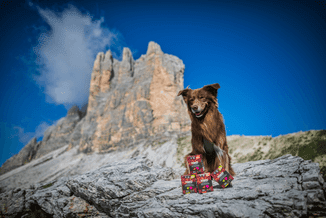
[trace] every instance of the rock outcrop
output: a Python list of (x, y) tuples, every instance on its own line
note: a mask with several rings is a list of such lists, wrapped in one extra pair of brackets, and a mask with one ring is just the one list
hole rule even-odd
[(237, 175), (232, 183), (232, 187), (224, 189), (220, 188), (218, 184), (214, 182), (214, 193), (182, 195), (180, 175), (185, 169), (162, 168), (146, 158), (139, 157), (116, 162), (109, 163), (99, 169), (81, 175), (68, 178), (64, 177), (53, 181), (41, 184), (25, 189), (16, 188), (0, 194), (1, 213), (2, 217), (17, 216), (32, 216), (37, 207), (37, 213), (52, 217), (174, 217), (290, 217), (325, 216), (325, 192), (326, 184), (320, 175), (318, 164), (310, 161), (306, 161), (299, 157), (287, 155), (273, 160), (265, 160), (232, 165)]
[(80, 151), (88, 152), (92, 151), (101, 152), (108, 152), (119, 149), (124, 149), (128, 146), (142, 139), (167, 131), (186, 131), (190, 129), (188, 116), (186, 112), (186, 108), (181, 98), (177, 96), (178, 91), (183, 89), (183, 84), (184, 64), (180, 59), (174, 56), (163, 53), (159, 45), (150, 41), (147, 53), (135, 61), (129, 49), (124, 47), (122, 61), (120, 62), (112, 57), (111, 50), (105, 53), (99, 53), (96, 58), (91, 78), (89, 99), (86, 117), (76, 127), (74, 131), (70, 146), (80, 146)]
[(8, 159), (1, 167), (0, 170), (0, 175), (10, 171), (25, 164), (29, 162), (33, 159), (35, 158), (36, 154), (41, 143), (42, 142), (37, 142), (36, 138), (34, 138), (25, 146), (24, 146), (22, 150), (17, 154)]
[[(179, 58), (163, 53), (159, 45), (150, 41), (146, 55), (142, 55), (137, 61), (133, 59), (131, 52), (128, 48), (123, 48), (123, 58), (121, 62), (113, 58), (111, 51), (99, 53), (96, 58), (91, 78), (89, 100), (87, 108), (80, 111), (77, 106), (72, 107), (64, 118), (60, 119), (56, 125), (48, 128), (45, 132), (42, 142), (38, 144), (36, 151), (32, 158), (39, 158), (57, 149), (69, 144), (69, 149), (76, 147), (84, 153), (95, 152), (105, 153), (125, 149), (139, 141), (157, 135), (162, 135), (166, 132), (187, 132), (190, 128), (190, 121), (181, 97), (177, 96), (178, 91), (184, 88), (183, 84), (184, 64)], [(19, 165), (14, 160), (18, 157), (14, 157), (5, 165), (10, 166), (2, 170), (3, 173), (22, 165), (20, 160)]]

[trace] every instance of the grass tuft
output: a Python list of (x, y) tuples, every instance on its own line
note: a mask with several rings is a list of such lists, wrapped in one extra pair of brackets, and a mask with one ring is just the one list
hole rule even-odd
[(42, 188), (45, 189), (52, 186), (54, 183), (48, 183), (50, 184), (43, 185)]

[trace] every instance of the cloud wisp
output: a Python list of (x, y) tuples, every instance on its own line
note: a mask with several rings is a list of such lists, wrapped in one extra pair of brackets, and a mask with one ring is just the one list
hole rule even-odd
[(41, 122), (36, 128), (35, 132), (25, 132), (24, 128), (23, 128), (19, 126), (14, 126), (13, 129), (14, 132), (10, 135), (11, 138), (18, 137), (19, 142), (23, 143), (25, 145), (34, 137), (38, 139), (38, 138), (42, 137), (44, 133), (50, 126), (49, 124), (45, 122)]
[(104, 22), (104, 18), (94, 21), (90, 15), (81, 13), (75, 6), (70, 5), (59, 14), (48, 9), (43, 9), (37, 6), (36, 9), (45, 22), (50, 26), (50, 30), (39, 35), (38, 41), (38, 45), (34, 48), (34, 52), (37, 56), (37, 63), (39, 67), (38, 71), (39, 75), (32, 76), (38, 85), (44, 87), (44, 91), (46, 95), (46, 101), (49, 103), (54, 103), (58, 105), (64, 105), (68, 110), (71, 105), (75, 104), (81, 107), (88, 101), (89, 90), (92, 68), (97, 53), (101, 51), (105, 52), (107, 49), (115, 50), (114, 54), (122, 51), (123, 38), (119, 32), (110, 30), (106, 27), (102, 27)]

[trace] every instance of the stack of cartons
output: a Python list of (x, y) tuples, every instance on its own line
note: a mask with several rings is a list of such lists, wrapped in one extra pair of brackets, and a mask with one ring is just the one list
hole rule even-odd
[(196, 193), (205, 193), (213, 191), (212, 178), (216, 180), (222, 188), (228, 187), (233, 179), (233, 178), (225, 169), (220, 166), (212, 173), (204, 173), (205, 169), (203, 163), (202, 154), (187, 156), (187, 165), (190, 175), (182, 175), (181, 178), (183, 194)]

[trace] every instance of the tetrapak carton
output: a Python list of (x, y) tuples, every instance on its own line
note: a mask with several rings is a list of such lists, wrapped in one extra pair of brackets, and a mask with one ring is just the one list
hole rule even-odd
[(188, 156), (187, 159), (189, 170), (191, 175), (192, 174), (200, 174), (204, 173), (205, 169), (202, 161), (203, 159), (201, 154), (197, 154), (197, 155)]
[(183, 194), (196, 193), (197, 193), (196, 176), (197, 175), (182, 175), (181, 178)]
[(224, 188), (228, 186), (234, 178), (221, 166), (219, 166), (215, 171), (211, 173), (211, 175), (219, 184), (222, 188)]
[(198, 189), (198, 193), (206, 193), (212, 191), (213, 191), (213, 189), (211, 177), (210, 173), (203, 173), (205, 174), (200, 174), (196, 175), (197, 185)]

